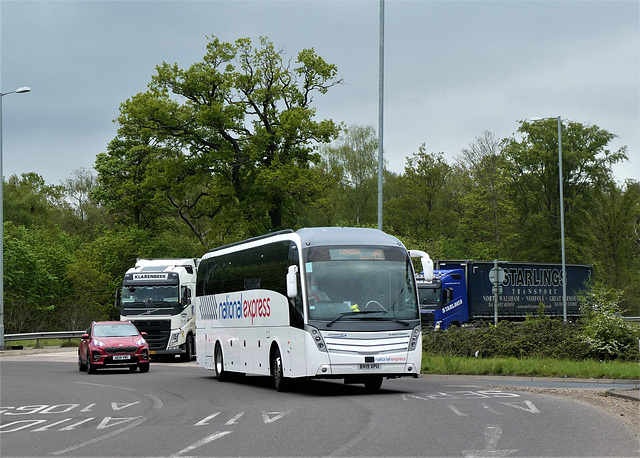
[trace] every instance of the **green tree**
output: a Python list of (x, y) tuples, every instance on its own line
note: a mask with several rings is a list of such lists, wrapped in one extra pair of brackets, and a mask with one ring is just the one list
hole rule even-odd
[[(211, 36), (203, 61), (184, 69), (165, 63), (158, 66), (146, 93), (139, 94), (124, 103), (120, 109), (118, 138), (113, 141), (108, 152), (97, 159), (100, 186), (95, 194), (110, 207), (125, 210), (139, 222), (145, 213), (167, 214), (167, 208), (193, 231), (206, 246), (209, 238), (216, 243), (226, 237), (231, 239), (260, 233), (294, 223), (303, 204), (317, 194), (317, 171), (309, 165), (319, 163), (320, 157), (314, 150), (315, 145), (329, 142), (337, 135), (339, 128), (331, 120), (315, 121), (315, 110), (312, 106), (314, 94), (323, 94), (341, 81), (336, 79), (337, 69), (317, 55), (313, 49), (302, 50), (293, 64), (264, 37), (255, 49), (248, 37), (227, 44)], [(213, 225), (215, 233), (205, 232)]]
[(482, 259), (498, 259), (509, 254), (507, 249), (510, 236), (513, 232), (513, 208), (508, 194), (509, 178), (506, 172), (507, 162), (502, 152), (504, 141), (497, 140), (492, 133), (485, 131), (481, 137), (477, 137), (475, 143), (470, 144), (468, 148), (463, 149), (455, 164), (454, 170), (459, 186), (455, 193), (458, 204), (454, 206), (460, 214), (459, 227), (467, 246), (465, 258)]
[(13, 174), (5, 183), (3, 189), (4, 221), (10, 221), (19, 226), (30, 227), (34, 225), (44, 225), (57, 224), (60, 218), (60, 201), (63, 195), (62, 186), (47, 185), (42, 177), (34, 172), (24, 173), (19, 177)]
[[(521, 121), (518, 131), (523, 137), (519, 140), (514, 138), (507, 140), (506, 155), (509, 160), (509, 172), (512, 180), (511, 197), (518, 213), (517, 224), (519, 228), (517, 251), (523, 261), (559, 262), (561, 257), (560, 234), (558, 145), (557, 119), (535, 122)], [(599, 127), (569, 121), (562, 124), (562, 144), (565, 232), (567, 263), (580, 263), (589, 261), (588, 247), (596, 243), (592, 232), (584, 230), (584, 224), (594, 204), (594, 190), (610, 184), (612, 180), (611, 166), (627, 158), (625, 146), (614, 153), (606, 147), (615, 136)]]
[(336, 143), (322, 149), (322, 153), (328, 164), (328, 168), (336, 172), (339, 182), (333, 198), (338, 212), (338, 220), (344, 225), (352, 226), (369, 225), (375, 224), (377, 220), (377, 186), (378, 164), (378, 140), (374, 128), (370, 126), (363, 126), (353, 125), (346, 128)]
[(640, 237), (638, 229), (640, 222), (640, 183), (629, 179), (622, 188), (615, 182), (596, 190), (596, 200), (593, 210), (589, 215), (588, 224), (590, 232), (594, 233), (597, 239), (596, 248), (591, 252), (596, 275), (608, 287), (622, 290), (621, 307), (632, 310), (636, 317), (640, 312)]
[(66, 234), (59, 230), (57, 226), (45, 227), (35, 225), (28, 228), (8, 222), (4, 224), (4, 287), (5, 327), (7, 333), (33, 332), (47, 330), (52, 330), (56, 311), (68, 290), (68, 285), (65, 280), (65, 274), (69, 259), (69, 254), (74, 251), (77, 242)]
[(423, 243), (432, 243), (440, 239), (443, 234), (448, 234), (454, 230), (449, 225), (452, 221), (448, 210), (451, 197), (448, 186), (451, 174), (451, 167), (447, 163), (442, 153), (427, 153), (425, 145), (421, 145), (417, 153), (407, 160), (403, 176), (398, 181), (396, 188), (402, 188), (402, 194), (384, 203), (385, 227), (393, 233)]

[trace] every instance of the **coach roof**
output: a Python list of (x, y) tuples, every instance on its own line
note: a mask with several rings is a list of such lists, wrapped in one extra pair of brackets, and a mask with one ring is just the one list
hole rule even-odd
[(365, 228), (339, 227), (317, 227), (315, 228), (305, 228), (299, 229), (296, 233), (300, 236), (303, 246), (345, 245), (346, 244), (380, 246), (403, 246), (401, 242), (396, 238), (377, 229)]

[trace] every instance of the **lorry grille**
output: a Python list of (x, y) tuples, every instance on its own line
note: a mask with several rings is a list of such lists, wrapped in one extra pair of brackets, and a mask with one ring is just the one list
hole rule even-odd
[(148, 344), (151, 351), (159, 351), (166, 350), (171, 332), (171, 320), (132, 320), (140, 332), (146, 332), (148, 336), (144, 338)]

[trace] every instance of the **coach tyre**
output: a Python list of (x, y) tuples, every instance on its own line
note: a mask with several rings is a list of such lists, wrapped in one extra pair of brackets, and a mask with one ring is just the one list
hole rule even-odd
[(216, 377), (218, 381), (223, 382), (227, 380), (227, 374), (224, 370), (224, 364), (223, 355), (221, 347), (219, 343), (217, 343), (215, 349), (214, 360)]
[(276, 347), (273, 353), (271, 368), (271, 370), (274, 380), (275, 389), (279, 392), (283, 392), (287, 390), (288, 386), (287, 382), (283, 374), (283, 367), (281, 354), (279, 348)]

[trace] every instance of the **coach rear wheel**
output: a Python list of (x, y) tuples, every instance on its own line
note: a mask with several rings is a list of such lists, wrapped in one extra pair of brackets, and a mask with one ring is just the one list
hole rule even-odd
[(220, 344), (216, 344), (214, 357), (215, 371), (216, 376), (217, 380), (223, 382), (227, 380), (227, 374), (224, 368), (224, 363), (222, 350)]

